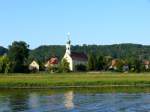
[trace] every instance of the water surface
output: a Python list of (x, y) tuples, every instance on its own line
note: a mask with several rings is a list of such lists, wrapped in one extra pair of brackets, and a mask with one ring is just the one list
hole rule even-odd
[(15, 89), (7, 90), (1, 89), (0, 94), (0, 112), (150, 112), (150, 91), (148, 87), (146, 88), (137, 88), (133, 87), (135, 88), (100, 88), (86, 89), (82, 88), (80, 89), (50, 90), (41, 90), (21, 89), (22, 90)]

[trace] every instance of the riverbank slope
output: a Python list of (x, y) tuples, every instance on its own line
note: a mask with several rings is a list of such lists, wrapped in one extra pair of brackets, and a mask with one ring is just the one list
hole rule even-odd
[(37, 74), (0, 74), (0, 88), (64, 88), (73, 87), (71, 88), (78, 87), (94, 87), (113, 86), (150, 86), (150, 73), (133, 74), (129, 73), (128, 74), (116, 73), (71, 73), (53, 74), (41, 73), (40, 75), (39, 73)]

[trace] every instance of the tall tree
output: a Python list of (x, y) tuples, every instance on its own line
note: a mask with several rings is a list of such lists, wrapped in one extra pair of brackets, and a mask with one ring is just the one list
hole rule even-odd
[(98, 56), (96, 64), (96, 70), (103, 70), (105, 65), (104, 58), (103, 56)]
[(10, 63), (8, 57), (4, 55), (5, 56), (0, 56), (0, 73), (8, 73), (9, 71), (10, 66), (9, 68)]
[(91, 53), (90, 53), (88, 57), (88, 70), (96, 70), (96, 60), (97, 60), (95, 55)]
[(69, 64), (67, 60), (65, 59), (63, 59), (61, 63), (60, 68), (62, 72), (69, 72), (70, 71), (69, 66)]
[(22, 41), (17, 42), (16, 40), (15, 42), (11, 43), (13, 44), (9, 46), (8, 55), (9, 60), (11, 63), (11, 72), (18, 72), (16, 73), (21, 72), (26, 72), (27, 70), (27, 61), (29, 54), (29, 45)]

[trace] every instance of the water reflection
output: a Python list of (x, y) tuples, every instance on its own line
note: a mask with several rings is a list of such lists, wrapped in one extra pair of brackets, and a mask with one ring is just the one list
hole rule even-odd
[(9, 106), (9, 99), (5, 97), (2, 95), (0, 95), (0, 112), (9, 112), (10, 111)]
[(69, 109), (69, 110), (74, 108), (74, 104), (73, 99), (74, 101), (74, 95), (73, 91), (70, 91), (64, 94), (65, 99), (64, 100), (64, 104), (67, 109)]
[(12, 90), (0, 91), (0, 112), (44, 112), (81, 112), (79, 111), (86, 112), (93, 112), (91, 111), (98, 112), (145, 112), (149, 112), (150, 108), (150, 92), (140, 92), (136, 93), (136, 92), (131, 93), (121, 92), (100, 92), (103, 89), (100, 89), (100, 91), (92, 90), (88, 91), (83, 89), (81, 91), (71, 89), (73, 90), (65, 90), (61, 91), (53, 90), (38, 90), (34, 91), (30, 90)]
[(30, 93), (32, 94), (29, 94), (29, 101), (28, 99), (29, 108), (34, 108), (32, 109), (39, 107), (40, 105), (39, 101), (40, 103), (38, 94), (34, 93)]
[(12, 112), (20, 112), (21, 111), (29, 109), (28, 108), (28, 95), (27, 95), (23, 93), (15, 93), (17, 94), (9, 95), (8, 99), (9, 97), (9, 105), (8, 105), (11, 111), (12, 109)]

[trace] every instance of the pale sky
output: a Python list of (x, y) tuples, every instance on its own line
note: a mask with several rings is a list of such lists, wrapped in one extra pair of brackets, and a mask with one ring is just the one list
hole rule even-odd
[(0, 0), (0, 46), (6, 47), (12, 43), (10, 42), (21, 40), (26, 41), (30, 46), (30, 48), (35, 48), (41, 45), (62, 45), (66, 43), (67, 37), (67, 32), (71, 32), (71, 39), (74, 45), (77, 44), (81, 45), (82, 44), (99, 44), (97, 45), (106, 44), (131, 43), (142, 44), (150, 45), (150, 0)]

